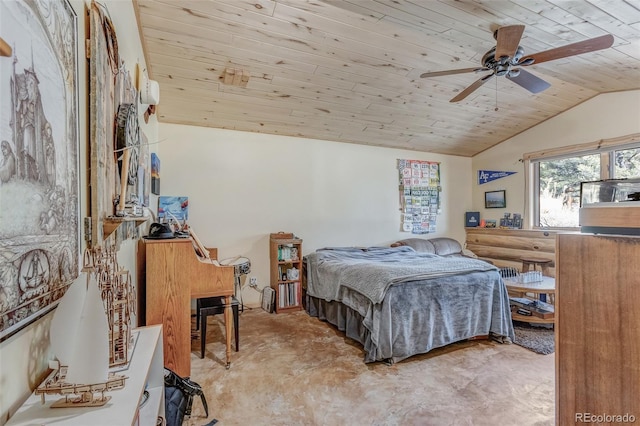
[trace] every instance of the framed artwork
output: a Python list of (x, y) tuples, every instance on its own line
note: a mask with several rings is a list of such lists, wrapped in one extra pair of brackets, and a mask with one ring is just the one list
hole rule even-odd
[(151, 183), (150, 160), (150, 155), (148, 145), (148, 140), (146, 136), (143, 132), (140, 132), (141, 144), (139, 150), (139, 158), (137, 182), (138, 183), (137, 192), (137, 196), (139, 201), (142, 206), (149, 207), (149, 202)]
[(496, 191), (491, 191), (485, 192), (485, 208), (506, 208), (506, 190), (498, 190)]
[(10, 56), (0, 56), (0, 133), (2, 154), (0, 160), (0, 340), (4, 340), (55, 307), (70, 284), (78, 276), (80, 239), (79, 228), (79, 151), (77, 65), (77, 17), (67, 0), (35, 1), (0, 1), (0, 36), (11, 48)]
[(160, 196), (158, 200), (158, 218), (161, 223), (163, 218), (166, 222), (170, 222), (172, 219), (178, 221), (188, 221), (188, 209), (189, 205), (187, 196)]
[(151, 192), (156, 195), (160, 195), (160, 160), (156, 153), (151, 153)]

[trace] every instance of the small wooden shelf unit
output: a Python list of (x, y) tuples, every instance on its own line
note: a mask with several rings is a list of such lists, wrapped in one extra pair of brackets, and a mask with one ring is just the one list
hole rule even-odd
[[(296, 237), (291, 233), (284, 233), (272, 233), (270, 236), (270, 286), (275, 292), (275, 309), (276, 313), (280, 313), (299, 310), (302, 309), (302, 240)], [(289, 276), (288, 272), (294, 268), (298, 271), (297, 278)]]

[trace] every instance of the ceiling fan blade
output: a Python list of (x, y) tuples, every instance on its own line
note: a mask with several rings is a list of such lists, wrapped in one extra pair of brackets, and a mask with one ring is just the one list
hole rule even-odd
[(506, 77), (522, 87), (526, 89), (532, 93), (537, 93), (541, 92), (545, 90), (551, 86), (548, 82), (524, 70), (520, 69), (518, 76), (512, 77), (507, 74)]
[(496, 30), (496, 44), (495, 59), (498, 60), (502, 57), (512, 58), (515, 54), (525, 28), (525, 25), (512, 25), (510, 26), (501, 27)]
[(488, 81), (496, 74), (490, 74), (479, 79), (465, 89), (456, 96), (450, 100), (451, 103), (461, 101)]
[(433, 72), (427, 72), (420, 75), (421, 78), (433, 77), (449, 75), (465, 73), (473, 72), (488, 71), (488, 68), (482, 68), (474, 67), (476, 68), (471, 68), (452, 70)]
[(534, 60), (531, 64), (537, 64), (553, 60), (600, 50), (608, 48), (612, 46), (615, 38), (609, 34), (602, 36), (582, 41), (526, 56), (523, 59), (523, 61), (531, 58)]

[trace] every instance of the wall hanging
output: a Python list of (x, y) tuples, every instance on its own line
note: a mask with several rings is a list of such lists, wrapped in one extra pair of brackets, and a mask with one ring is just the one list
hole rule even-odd
[[(90, 111), (91, 231), (88, 241), (90, 247), (100, 247), (110, 235), (114, 235), (117, 244), (124, 239), (137, 235), (137, 225), (144, 222), (140, 200), (138, 198), (138, 173), (140, 161), (140, 139), (138, 113), (138, 94), (131, 77), (119, 55), (117, 37), (106, 7), (94, 1), (91, 5), (90, 20), (91, 57), (89, 62), (90, 84), (89, 107)], [(136, 222), (122, 220), (124, 217), (138, 216), (141, 220)]]
[(78, 273), (79, 257), (78, 101), (77, 80), (77, 22), (75, 12), (66, 0), (45, 2), (0, 2), (0, 35), (11, 48), (10, 56), (0, 56), (0, 133), (2, 154), (0, 160), (0, 340), (5, 339), (50, 310), (56, 305)]
[(156, 153), (151, 153), (151, 193), (158, 195), (160, 194), (160, 159)]
[(436, 222), (437, 216), (440, 212), (440, 163), (426, 161), (397, 159), (397, 164), (399, 175), (399, 186), (401, 221), (401, 231), (416, 234), (436, 233)]
[(495, 191), (489, 191), (485, 192), (485, 208), (489, 209), (490, 208), (506, 208), (506, 190), (497, 190)]
[(484, 184), (501, 178), (507, 177), (518, 172), (510, 171), (500, 171), (482, 170), (478, 170), (478, 185)]

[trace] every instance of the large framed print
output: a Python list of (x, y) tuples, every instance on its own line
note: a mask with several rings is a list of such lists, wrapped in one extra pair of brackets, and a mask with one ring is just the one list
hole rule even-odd
[(0, 56), (0, 131), (1, 145), (0, 170), (0, 340), (4, 340), (53, 308), (78, 274), (79, 258), (79, 155), (77, 57), (77, 17), (67, 0), (25, 0), (21, 1), (0, 1), (0, 36), (11, 49), (10, 56)]

